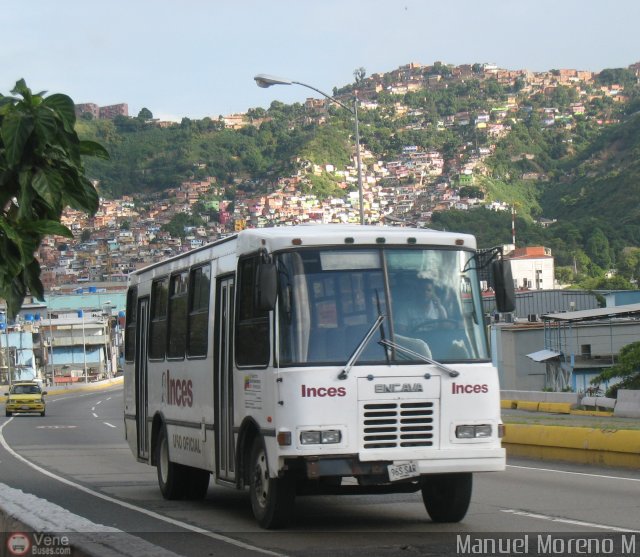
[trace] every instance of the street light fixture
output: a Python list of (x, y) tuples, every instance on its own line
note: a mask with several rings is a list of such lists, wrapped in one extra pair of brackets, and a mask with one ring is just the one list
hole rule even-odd
[(350, 112), (354, 116), (355, 124), (355, 137), (359, 202), (359, 207), (360, 225), (364, 224), (363, 188), (362, 175), (362, 167), (360, 149), (359, 122), (358, 123), (357, 101), (358, 103), (357, 95), (354, 95), (353, 109), (342, 102), (313, 86), (300, 82), (277, 77), (265, 74), (258, 74), (254, 78), (258, 86), (262, 88), (267, 88), (276, 85), (299, 85), (310, 89), (316, 92)]

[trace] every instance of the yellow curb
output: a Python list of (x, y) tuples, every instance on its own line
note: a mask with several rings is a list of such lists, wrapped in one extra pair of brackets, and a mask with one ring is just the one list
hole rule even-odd
[(504, 409), (516, 409), (517, 405), (517, 401), (509, 400), (501, 400), (501, 408)]
[(640, 467), (640, 430), (612, 430), (580, 427), (547, 426), (515, 424), (507, 424), (503, 442), (508, 455), (542, 459), (565, 460), (573, 462), (637, 468)]
[(538, 411), (542, 412), (553, 413), (570, 414), (572, 403), (552, 402), (540, 402), (539, 406)]
[(508, 424), (503, 442), (517, 444), (569, 448), (587, 450), (600, 450), (627, 453), (640, 454), (640, 430), (601, 429), (581, 427), (548, 426), (517, 424)]
[(602, 451), (573, 449), (567, 448), (551, 447), (528, 445), (505, 444), (504, 447), (509, 458), (517, 457), (547, 461), (563, 461), (572, 463), (635, 469), (640, 468), (640, 455), (636, 454)]
[(541, 402), (535, 401), (516, 401), (516, 408), (519, 410), (538, 411), (539, 406)]

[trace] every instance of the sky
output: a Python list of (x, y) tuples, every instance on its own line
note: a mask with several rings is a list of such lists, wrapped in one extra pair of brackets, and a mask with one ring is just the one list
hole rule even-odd
[(370, 74), (390, 71), (411, 62), (429, 65), (436, 61), (452, 64), (492, 63), (501, 68), (540, 71), (565, 68), (598, 71), (607, 68), (621, 68), (640, 61), (640, 40), (636, 29), (640, 18), (640, 0), (559, 0), (277, 0), (56, 0), (28, 0), (20, 2), (0, 0), (0, 93), (7, 96), (21, 77), (34, 92), (65, 93), (76, 103), (94, 103), (102, 106), (127, 102), (131, 117), (147, 107), (157, 119), (214, 118), (258, 107), (268, 108), (272, 101), (299, 102), (317, 94), (300, 85), (258, 88), (252, 77), (264, 73), (307, 84), (327, 93), (354, 81), (353, 70), (362, 67)]

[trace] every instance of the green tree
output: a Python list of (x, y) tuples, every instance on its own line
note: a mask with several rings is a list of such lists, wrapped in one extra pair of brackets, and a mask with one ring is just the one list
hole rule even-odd
[(28, 291), (39, 299), (43, 299), (44, 292), (40, 277), (40, 266), (34, 254), (47, 234), (72, 237), (71, 231), (59, 222), (66, 206), (92, 214), (97, 211), (99, 202), (97, 191), (85, 174), (82, 159), (83, 155), (108, 158), (108, 152), (98, 143), (80, 140), (74, 128), (76, 118), (73, 100), (64, 94), (53, 94), (45, 97), (43, 93), (33, 94), (24, 81), (19, 79), (11, 93), (17, 97), (0, 95), (0, 253), (0, 296), (6, 300), (9, 318), (15, 318)]
[(592, 233), (587, 239), (586, 246), (586, 251), (593, 262), (603, 269), (609, 269), (612, 263), (610, 249), (609, 240), (600, 228), (595, 228)]
[(621, 251), (617, 261), (617, 271), (623, 276), (628, 279), (637, 279), (640, 275), (640, 248), (627, 247)]
[(169, 223), (162, 225), (161, 230), (169, 232), (173, 238), (185, 238), (187, 235), (186, 228), (194, 226), (200, 226), (205, 223), (201, 217), (194, 215), (189, 215), (185, 213), (179, 213), (172, 217)]
[(555, 266), (555, 278), (558, 283), (563, 285), (568, 284), (572, 282), (574, 277), (573, 268), (568, 266)]
[(139, 111), (138, 115), (138, 119), (145, 121), (151, 120), (153, 119), (153, 115), (152, 113), (148, 108), (144, 107)]
[(637, 78), (633, 71), (627, 68), (615, 68), (611, 69), (603, 69), (596, 77), (596, 82), (606, 85), (610, 85), (617, 84), (621, 85), (626, 89), (631, 87), (637, 83)]
[(608, 388), (606, 395), (612, 397), (617, 397), (618, 390), (623, 389), (637, 390), (640, 389), (640, 341), (629, 344), (621, 348), (618, 358), (618, 364), (606, 369), (591, 380), (592, 384), (597, 385), (615, 379), (620, 379), (620, 381)]

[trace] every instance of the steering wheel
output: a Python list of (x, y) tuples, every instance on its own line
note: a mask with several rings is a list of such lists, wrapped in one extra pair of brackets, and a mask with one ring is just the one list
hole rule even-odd
[(439, 328), (447, 329), (451, 329), (455, 328), (457, 324), (456, 320), (448, 318), (438, 318), (436, 319), (429, 319), (415, 325), (414, 328), (415, 331), (430, 331)]

